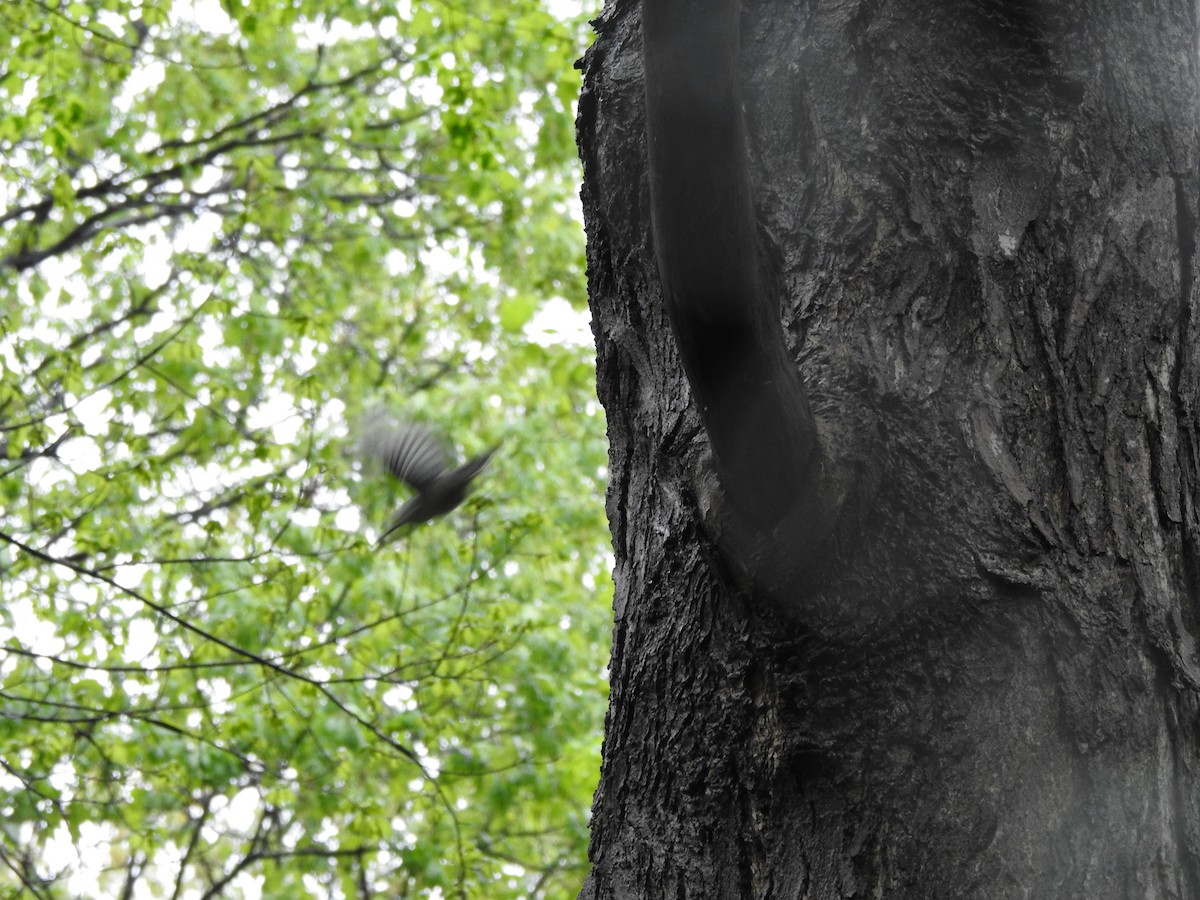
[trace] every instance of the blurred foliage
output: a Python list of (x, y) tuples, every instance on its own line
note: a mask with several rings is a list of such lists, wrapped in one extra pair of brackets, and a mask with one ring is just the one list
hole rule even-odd
[[(603, 420), (594, 396), (591, 343), (545, 334), (546, 310), (584, 307), (582, 235), (572, 215), (577, 174), (570, 120), (586, 26), (537, 0), (4, 0), (0, 15), (0, 679), (0, 896), (573, 897), (585, 873), (587, 812), (599, 765), (611, 599), (603, 508)], [(404, 489), (361, 470), (350, 452), (355, 421), (379, 408), (444, 429), (465, 453), (503, 444), (472, 499), (453, 514), (375, 552), (370, 544)]]

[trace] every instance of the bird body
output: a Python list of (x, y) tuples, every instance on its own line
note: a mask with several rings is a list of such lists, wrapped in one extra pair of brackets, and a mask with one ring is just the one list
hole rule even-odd
[(379, 539), (380, 544), (402, 526), (422, 523), (450, 512), (464, 501), (469, 491), (471, 482), (483, 469), (497, 448), (492, 448), (454, 468), (450, 468), (450, 459), (442, 443), (428, 427), (413, 423), (380, 422), (373, 425), (364, 433), (359, 445), (362, 455), (380, 461), (391, 475), (411, 487), (415, 493), (393, 515)]

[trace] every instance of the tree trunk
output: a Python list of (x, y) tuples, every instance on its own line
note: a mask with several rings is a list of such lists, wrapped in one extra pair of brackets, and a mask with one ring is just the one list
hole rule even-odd
[[(1200, 898), (1200, 509), (1200, 328), (1195, 311), (1200, 12), (1192, 2), (985, 0), (746, 1), (741, 8), (740, 66), (710, 66), (714, 97), (733, 84), (746, 115), (742, 164), (749, 169), (758, 247), (730, 220), (732, 265), (755, 253), (754, 276), (736, 276), (736, 297), (777, 308), (787, 359), (815, 422), (820, 457), (846, 478), (814, 517), (838, 527), (800, 528), (781, 509), (820, 503), (795, 485), (804, 433), (789, 443), (751, 414), (739, 428), (779, 468), (780, 508), (738, 505), (741, 446), (723, 450), (720, 367), (738, 378), (755, 357), (706, 333), (699, 354), (678, 319), (698, 293), (678, 276), (721, 260), (721, 234), (705, 231), (691, 256), (668, 233), (671, 210), (726, 223), (722, 170), (655, 193), (653, 237), (640, 6), (611, 0), (587, 58), (579, 118), (591, 300), (611, 449), (608, 507), (616, 558), (615, 630), (603, 771), (594, 806), (591, 873), (581, 897)], [(645, 0), (680, 4), (685, 13), (646, 37), (658, 42), (718, 7), (695, 0)], [(666, 128), (686, 176), (689, 136), (659, 111), (650, 128)]]

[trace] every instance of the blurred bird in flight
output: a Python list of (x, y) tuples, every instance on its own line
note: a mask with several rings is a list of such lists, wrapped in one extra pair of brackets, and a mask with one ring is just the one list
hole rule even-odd
[(394, 514), (377, 542), (377, 547), (402, 526), (419, 524), (449, 513), (464, 501), (469, 491), (471, 482), (483, 469), (497, 448), (492, 448), (453, 468), (442, 440), (429, 428), (419, 424), (380, 420), (367, 427), (359, 442), (359, 451), (365, 457), (380, 461), (389, 473), (412, 488), (415, 493)]

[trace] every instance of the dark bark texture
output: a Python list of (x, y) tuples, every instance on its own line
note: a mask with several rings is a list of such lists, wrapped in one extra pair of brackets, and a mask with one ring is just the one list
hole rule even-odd
[(739, 77), (739, 0), (708, 1), (698, 17), (692, 0), (647, 0), (642, 9), (651, 218), (663, 300), (713, 454), (724, 497), (750, 527), (765, 534), (775, 528), (804, 496), (818, 456), (816, 426), (795, 365), (791, 363), (770, 279), (763, 273)]
[[(640, 5), (613, 0), (598, 21), (579, 112), (591, 302), (611, 448), (609, 514), (617, 563), (612, 689), (585, 898), (1200, 898), (1200, 419), (1200, 346), (1196, 251), (1200, 13), (1192, 2), (985, 0), (745, 0), (741, 10), (740, 91), (757, 235), (756, 272), (785, 329), (787, 354), (808, 399), (823, 458), (871, 483), (836, 514), (854, 522), (821, 542), (819, 578), (790, 581), (751, 556), (809, 557), (815, 546), (792, 529), (742, 542), (701, 408), (670, 324), (651, 230)], [(724, 185), (700, 183), (680, 194), (698, 215)]]

